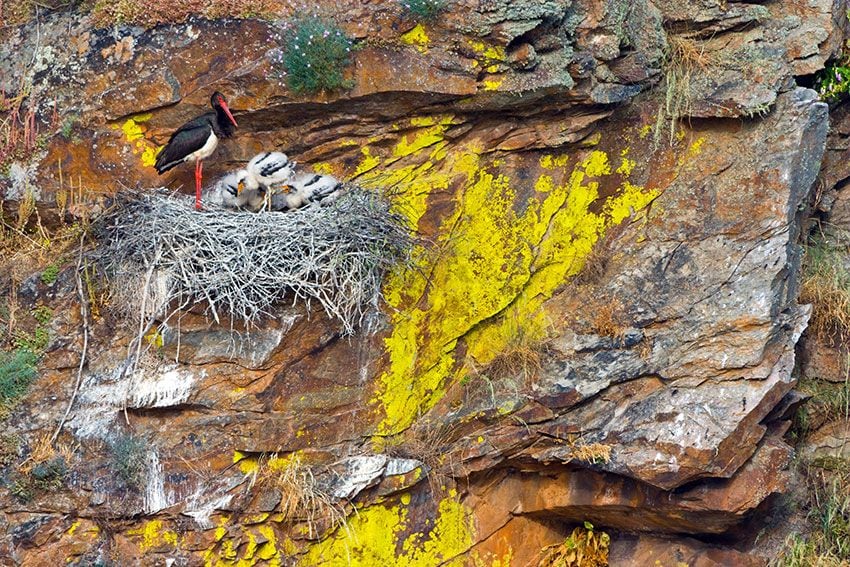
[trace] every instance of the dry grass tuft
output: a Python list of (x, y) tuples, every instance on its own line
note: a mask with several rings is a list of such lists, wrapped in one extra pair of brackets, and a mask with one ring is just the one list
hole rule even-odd
[(610, 462), (612, 447), (609, 445), (599, 443), (583, 444), (579, 442), (571, 445), (572, 453), (572, 457), (577, 460), (595, 464), (602, 464)]
[(72, 462), (77, 447), (68, 443), (58, 442), (54, 444), (51, 440), (51, 433), (44, 433), (38, 438), (34, 444), (30, 454), (22, 463), (19, 468), (19, 471), (25, 474), (29, 474), (33, 469), (39, 465), (54, 460), (59, 456), (67, 466)]
[[(494, 355), (486, 364), (479, 366), (470, 358), (467, 363), (473, 369), (465, 381), (472, 381), (483, 377), (488, 384), (507, 381), (515, 385), (520, 384), (526, 386), (537, 377), (542, 368), (544, 357), (550, 343), (548, 320), (545, 327), (542, 331), (537, 324), (529, 324), (518, 311), (513, 311), (505, 315), (507, 324), (507, 341), (503, 349)], [(546, 316), (539, 312), (532, 315), (532, 319)]]
[(283, 522), (301, 522), (306, 528), (308, 538), (314, 538), (347, 522), (344, 509), (321, 487), (314, 474), (312, 468), (304, 463), (298, 453), (279, 458), (277, 454), (263, 455), (259, 461), (254, 482), (268, 488), (275, 488), (281, 493), (279, 508)]
[(779, 556), (770, 563), (771, 567), (845, 567), (850, 564), (850, 493), (845, 478), (844, 482), (836, 480), (819, 486), (816, 482), (812, 487), (812, 500), (808, 518), (813, 530), (808, 535), (792, 534), (786, 539), (784, 547)]
[(813, 311), (809, 327), (810, 331), (827, 343), (846, 343), (850, 336), (850, 266), (850, 245), (850, 235), (839, 233), (834, 236), (827, 236), (822, 233), (813, 237), (806, 247), (800, 299), (800, 303), (812, 303)]
[(95, 231), (99, 244), (95, 259), (116, 289), (116, 295), (131, 303), (131, 311), (146, 317), (164, 316), (166, 309), (205, 302), (208, 314), (219, 323), (221, 315), (243, 321), (248, 328), (272, 313), (275, 301), (303, 302), (309, 310), (312, 302), (318, 302), (329, 316), (342, 322), (344, 334), (352, 334), (367, 312), (379, 304), (383, 276), (387, 271), (407, 263), (412, 241), (405, 218), (391, 211), (388, 200), (377, 193), (352, 187), (338, 199), (327, 207), (308, 207), (287, 213), (270, 212), (252, 213), (210, 208), (200, 212), (194, 210), (191, 201), (159, 192), (119, 195), (116, 206), (96, 222)]
[(151, 27), (164, 23), (180, 23), (193, 16), (199, 16), (212, 19), (232, 17), (241, 18), (254, 17), (269, 18), (280, 17), (288, 4), (282, 0), (153, 0), (143, 3), (136, 0), (96, 0), (92, 8), (92, 13), (96, 25), (104, 27), (120, 24), (130, 24)]
[(622, 302), (619, 298), (615, 297), (609, 300), (601, 302), (594, 311), (593, 318), (590, 323), (591, 329), (594, 333), (603, 336), (617, 339), (622, 337), (624, 333), (629, 326), (625, 308)]
[(563, 543), (544, 548), (544, 554), (538, 563), (538, 567), (603, 567), (608, 565), (608, 558), (610, 537), (607, 533), (595, 531), (593, 525), (588, 522), (584, 522), (583, 526), (576, 527)]
[(426, 417), (418, 420), (408, 429), (394, 437), (384, 441), (384, 447), (376, 448), (376, 452), (384, 452), (394, 457), (414, 459), (424, 463), (428, 471), (428, 479), (432, 494), (439, 494), (441, 487), (449, 485), (458, 475), (458, 464), (453, 458), (452, 445), (461, 435), (462, 424), (456, 423), (436, 422)]
[(670, 144), (673, 145), (679, 121), (690, 113), (692, 101), (692, 82), (694, 75), (707, 73), (720, 62), (715, 53), (707, 52), (705, 44), (691, 38), (669, 34), (667, 38), (668, 47), (665, 55), (664, 68), (664, 101), (658, 112), (654, 135), (656, 143), (659, 141), (665, 122), (669, 122), (670, 132)]

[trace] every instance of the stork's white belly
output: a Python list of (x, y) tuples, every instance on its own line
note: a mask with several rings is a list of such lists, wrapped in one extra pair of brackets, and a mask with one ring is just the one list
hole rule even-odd
[(201, 160), (211, 156), (218, 144), (218, 138), (212, 130), (210, 130), (210, 134), (204, 145), (190, 155), (190, 159), (197, 160)]

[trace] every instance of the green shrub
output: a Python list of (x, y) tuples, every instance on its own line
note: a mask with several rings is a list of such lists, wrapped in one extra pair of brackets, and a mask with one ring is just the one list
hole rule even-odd
[(446, 0), (401, 0), (400, 3), (407, 13), (415, 18), (423, 20), (428, 20), (432, 19), (444, 9), (447, 4)]
[(850, 67), (837, 63), (831, 63), (818, 73), (816, 80), (815, 87), (823, 101), (834, 102), (844, 98), (850, 90)]
[(143, 475), (146, 463), (146, 450), (147, 444), (144, 439), (130, 435), (123, 435), (109, 442), (109, 450), (111, 461), (111, 465), (120, 480), (129, 487), (136, 488), (140, 486), (143, 479)]
[(38, 358), (31, 350), (19, 348), (11, 352), (0, 353), (0, 409), (7, 409), (13, 406), (16, 401), (25, 394), (29, 386), (36, 376), (36, 366)]
[(334, 91), (352, 86), (344, 78), (344, 71), (351, 61), (350, 53), (353, 42), (335, 25), (316, 17), (306, 17), (295, 22), (285, 36), (286, 47), (283, 52), (282, 61), (285, 70), (287, 86), (293, 91), (300, 94), (313, 94), (325, 91)]

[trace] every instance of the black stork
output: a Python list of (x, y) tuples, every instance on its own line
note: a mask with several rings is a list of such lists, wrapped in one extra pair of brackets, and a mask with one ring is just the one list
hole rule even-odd
[(172, 134), (167, 144), (158, 155), (154, 165), (160, 175), (185, 161), (195, 160), (196, 199), (196, 209), (201, 209), (201, 194), (202, 160), (212, 155), (220, 138), (231, 136), (238, 125), (227, 105), (225, 98), (220, 92), (216, 91), (211, 95), (210, 104), (214, 110), (206, 113), (187, 122)]

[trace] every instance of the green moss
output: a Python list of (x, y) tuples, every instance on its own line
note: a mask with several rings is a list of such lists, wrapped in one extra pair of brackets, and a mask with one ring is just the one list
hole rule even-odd
[(285, 37), (285, 47), (282, 58), (287, 86), (295, 93), (304, 94), (314, 94), (325, 91), (330, 92), (351, 87), (344, 77), (344, 71), (351, 61), (350, 53), (353, 42), (334, 24), (315, 17), (306, 17), (295, 22)]

